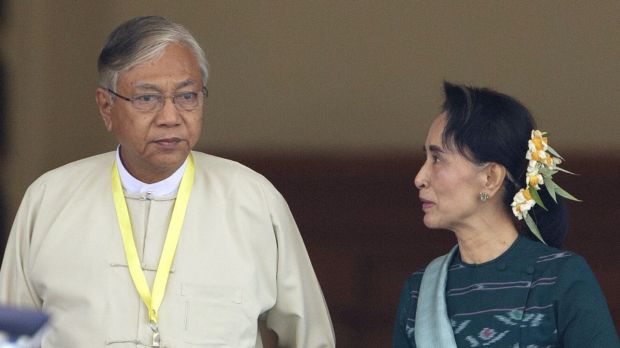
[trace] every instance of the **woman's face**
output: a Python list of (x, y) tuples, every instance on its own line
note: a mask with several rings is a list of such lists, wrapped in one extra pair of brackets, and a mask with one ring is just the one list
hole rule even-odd
[(424, 147), (426, 159), (415, 178), (415, 184), (419, 191), (419, 195), (424, 213), (424, 223), (428, 228), (439, 229), (446, 229), (454, 231), (471, 225), (472, 220), (480, 207), (480, 193), (485, 184), (486, 177), (483, 171), (484, 167), (474, 164), (456, 150), (450, 150), (445, 147), (442, 141), (442, 136), (447, 120), (446, 114), (442, 113), (434, 121), (430, 127)]

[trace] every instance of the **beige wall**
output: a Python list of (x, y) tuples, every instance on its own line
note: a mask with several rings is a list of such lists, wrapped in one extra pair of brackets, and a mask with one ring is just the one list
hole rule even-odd
[(556, 146), (565, 153), (578, 150), (610, 152), (620, 150), (620, 24), (620, 1), (240, 1), (161, 1), (7, 0), (1, 32), (0, 49), (8, 71), (8, 155), (4, 179), (11, 217), (27, 185), (44, 171), (72, 160), (112, 149), (115, 143), (102, 127), (94, 102), (95, 62), (104, 37), (119, 23), (136, 15), (161, 14), (186, 25), (195, 34), (207, 52), (211, 70), (206, 125), (200, 148), (221, 152), (231, 151), (308, 152), (419, 151), (431, 118), (436, 114), (441, 98), (440, 87), (442, 79), (494, 87), (524, 101), (537, 115), (541, 128), (551, 131)]

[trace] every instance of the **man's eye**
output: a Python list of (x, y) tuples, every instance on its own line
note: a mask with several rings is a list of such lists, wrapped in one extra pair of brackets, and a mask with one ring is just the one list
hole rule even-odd
[(197, 98), (197, 93), (195, 92), (188, 92), (177, 95), (177, 97), (186, 101), (191, 101)]
[(156, 95), (141, 95), (137, 96), (133, 99), (141, 103), (148, 103), (153, 102), (158, 100), (158, 96)]
[(433, 156), (432, 154), (432, 159), (433, 163), (436, 163), (440, 161), (440, 157), (439, 156), (434, 154)]

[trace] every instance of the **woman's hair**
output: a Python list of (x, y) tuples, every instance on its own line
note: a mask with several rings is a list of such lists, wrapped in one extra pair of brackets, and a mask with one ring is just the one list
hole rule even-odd
[(132, 19), (122, 24), (109, 35), (101, 52), (98, 60), (99, 86), (116, 90), (116, 85), (120, 73), (129, 69), (134, 66), (159, 57), (163, 54), (164, 50), (168, 44), (177, 43), (187, 47), (194, 55), (198, 61), (204, 85), (206, 84), (208, 73), (207, 63), (204, 52), (190, 32), (181, 25), (170, 21), (164, 17), (154, 16), (146, 16)]
[[(444, 82), (445, 99), (442, 110), (447, 114), (447, 123), (443, 133), (443, 146), (455, 150), (474, 163), (481, 164), (492, 162), (505, 166), (508, 175), (504, 181), (503, 200), (506, 209), (512, 217), (511, 205), (514, 195), (525, 186), (525, 178), (528, 161), (525, 157), (532, 130), (536, 128), (535, 122), (529, 110), (517, 100), (507, 95), (485, 88), (477, 88)], [(558, 197), (557, 205), (545, 190), (540, 190), (539, 193), (548, 211), (536, 205), (529, 213), (536, 223), (543, 238), (548, 245), (557, 247), (561, 246), (568, 230), (568, 213), (563, 200)], [(519, 227), (520, 232), (525, 233), (536, 239), (521, 220)]]

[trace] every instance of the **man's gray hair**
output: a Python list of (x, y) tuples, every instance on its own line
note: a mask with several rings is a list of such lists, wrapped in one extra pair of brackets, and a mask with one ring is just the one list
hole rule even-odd
[(101, 52), (98, 61), (99, 83), (101, 87), (108, 88), (115, 90), (119, 74), (135, 66), (159, 57), (163, 54), (165, 48), (168, 44), (177, 43), (190, 49), (198, 61), (204, 86), (208, 77), (208, 70), (206, 58), (204, 52), (190, 32), (181, 25), (159, 16), (145, 16), (132, 19), (122, 24), (109, 35)]

